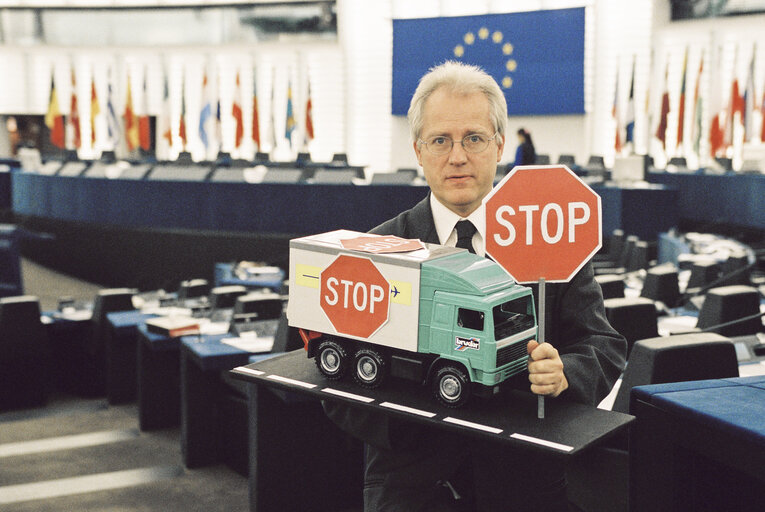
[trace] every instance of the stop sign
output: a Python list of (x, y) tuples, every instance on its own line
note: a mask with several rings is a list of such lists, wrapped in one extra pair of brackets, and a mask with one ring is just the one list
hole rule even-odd
[(518, 282), (527, 283), (543, 278), (547, 281), (567, 282), (601, 246), (601, 201), (598, 195), (565, 165), (550, 166), (522, 166), (513, 168), (484, 199), (486, 211), (486, 252)]
[(390, 291), (390, 285), (372, 261), (367, 258), (341, 254), (320, 273), (320, 306), (337, 332), (342, 334), (364, 338), (371, 337), (388, 319)]

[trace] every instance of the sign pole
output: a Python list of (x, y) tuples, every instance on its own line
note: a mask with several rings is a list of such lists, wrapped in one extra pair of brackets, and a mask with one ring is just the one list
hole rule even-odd
[[(539, 308), (538, 331), (538, 343), (541, 344), (545, 342), (545, 279), (544, 277), (539, 277)], [(538, 419), (544, 419), (545, 412), (544, 399), (544, 395), (538, 395), (538, 404), (537, 415)]]

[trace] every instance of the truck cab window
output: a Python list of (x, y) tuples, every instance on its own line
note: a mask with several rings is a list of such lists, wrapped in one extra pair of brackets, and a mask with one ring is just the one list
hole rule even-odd
[(495, 337), (498, 341), (502, 339), (534, 327), (535, 323), (531, 296), (528, 296), (506, 302), (494, 307), (492, 312), (495, 328)]
[(483, 312), (462, 308), (458, 308), (458, 317), (457, 322), (458, 326), (479, 331), (483, 331), (484, 327), (484, 316)]

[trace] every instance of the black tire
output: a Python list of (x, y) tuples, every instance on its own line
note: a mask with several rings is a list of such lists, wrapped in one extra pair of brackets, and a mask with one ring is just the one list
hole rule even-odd
[(356, 354), (354, 358), (353, 373), (354, 380), (362, 387), (373, 389), (379, 387), (384, 381), (388, 372), (388, 366), (384, 357), (381, 353), (373, 349), (361, 349)]
[(448, 365), (439, 368), (432, 377), (431, 388), (435, 396), (440, 403), (448, 407), (457, 408), (464, 406), (469, 400), (471, 393), (470, 381), (466, 372), (456, 366)]
[(322, 374), (331, 380), (339, 380), (344, 376), (348, 368), (348, 358), (346, 350), (337, 341), (325, 340), (320, 343), (317, 349), (315, 359), (315, 364)]

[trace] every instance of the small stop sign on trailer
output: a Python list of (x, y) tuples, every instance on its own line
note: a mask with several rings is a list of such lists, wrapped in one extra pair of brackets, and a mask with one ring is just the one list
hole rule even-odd
[(341, 254), (320, 273), (320, 306), (337, 332), (341, 334), (366, 338), (375, 333), (388, 319), (390, 296), (390, 285), (372, 261), (367, 258)]
[(486, 253), (505, 269), (517, 282), (526, 283), (533, 282), (543, 278), (547, 281), (558, 282), (568, 282), (585, 263), (601, 246), (601, 201), (599, 196), (565, 165), (551, 166), (521, 166), (513, 168), (484, 199), (486, 211)]

